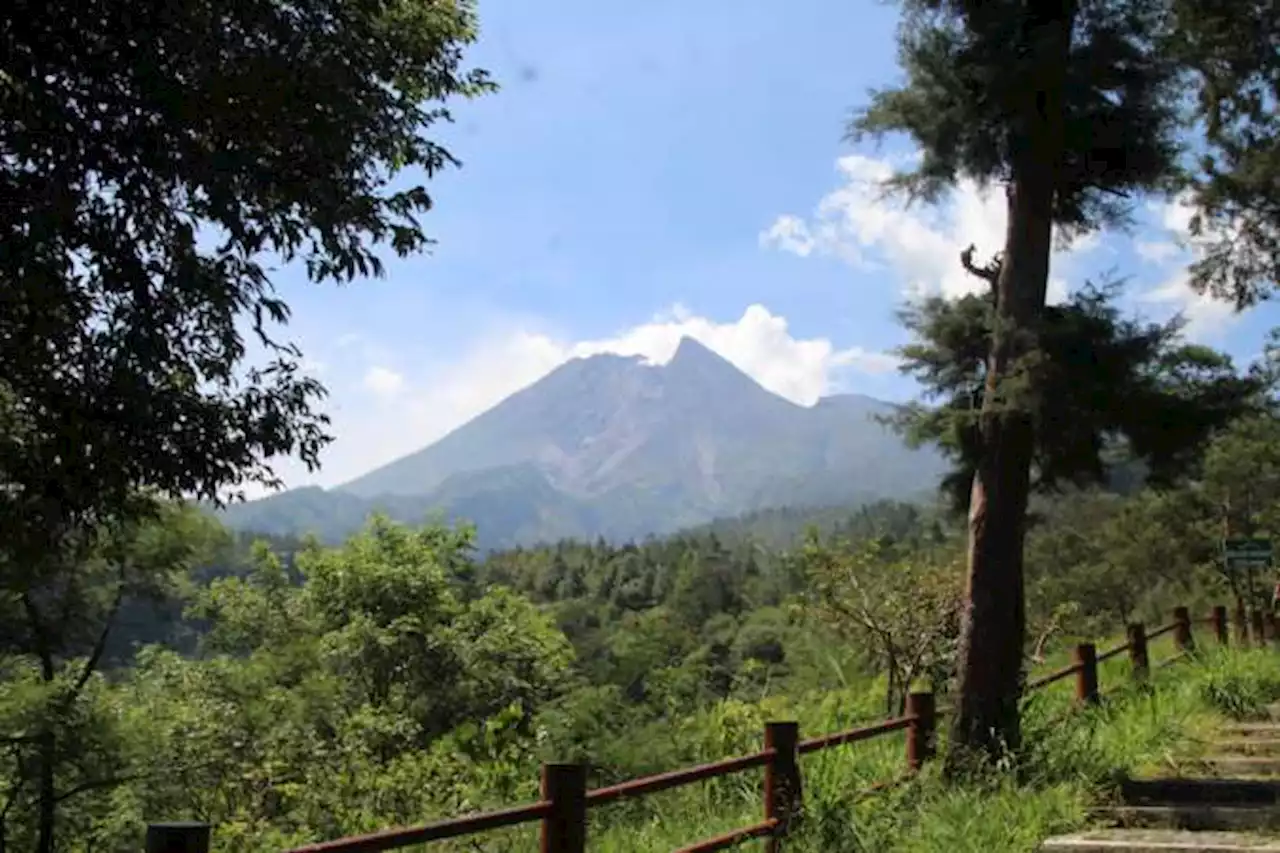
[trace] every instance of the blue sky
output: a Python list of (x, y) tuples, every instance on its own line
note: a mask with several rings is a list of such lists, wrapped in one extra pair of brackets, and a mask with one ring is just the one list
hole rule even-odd
[[(870, 182), (909, 148), (854, 149), (841, 141), (844, 122), (869, 89), (898, 81), (893, 39), (898, 9), (875, 0), (778, 4), (751, 0), (625, 4), (565, 0), (536, 4), (514, 0), (481, 0), (481, 40), (469, 61), (492, 71), (502, 91), (455, 107), (457, 123), (439, 134), (465, 165), (430, 184), (437, 206), (425, 224), (438, 243), (432, 255), (388, 262), (386, 277), (340, 289), (307, 285), (297, 270), (284, 269), (275, 277), (294, 309), (293, 333), (332, 395), (328, 403), (337, 437), (318, 476), (282, 464), (287, 483), (334, 485), (427, 443), (573, 356), (615, 350), (664, 360), (682, 333), (697, 336), (772, 389), (804, 404), (825, 393), (850, 390), (901, 400), (914, 392), (883, 353), (904, 341), (892, 312), (912, 292), (957, 292), (967, 284), (957, 270), (956, 252), (969, 242), (995, 249), (1002, 229), (1001, 204), (965, 186), (940, 209), (909, 209), (877, 199)], [(1245, 357), (1257, 352), (1264, 330), (1279, 323), (1271, 308), (1243, 317), (1191, 297), (1179, 278), (1188, 255), (1176, 249), (1177, 209), (1143, 209), (1144, 227), (1136, 235), (1105, 235), (1054, 261), (1060, 288), (1108, 268), (1131, 276), (1131, 304), (1153, 319), (1186, 309), (1196, 337)]]

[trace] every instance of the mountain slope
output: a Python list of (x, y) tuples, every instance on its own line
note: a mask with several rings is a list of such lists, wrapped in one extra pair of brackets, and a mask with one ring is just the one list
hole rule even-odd
[(893, 411), (889, 404), (859, 395), (838, 395), (804, 408), (769, 392), (723, 358), (687, 338), (666, 365), (652, 366), (637, 358), (603, 355), (571, 361), (429, 446), (328, 492), (304, 488), (233, 508), (225, 517), (232, 526), (281, 534), (313, 530), (331, 539), (353, 530), (368, 512), (378, 508), (406, 521), (420, 521), (433, 510), (477, 522), (483, 543), (503, 546), (569, 536), (639, 537), (772, 506), (838, 504), (917, 495), (935, 487), (944, 463), (933, 450), (912, 451), (873, 417)]

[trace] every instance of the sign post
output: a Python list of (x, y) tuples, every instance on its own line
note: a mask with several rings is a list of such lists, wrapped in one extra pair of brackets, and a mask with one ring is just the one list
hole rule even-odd
[(1223, 542), (1224, 565), (1227, 572), (1246, 571), (1249, 593), (1252, 598), (1254, 591), (1254, 572), (1258, 569), (1271, 569), (1273, 560), (1272, 545), (1270, 539), (1262, 538), (1225, 538)]

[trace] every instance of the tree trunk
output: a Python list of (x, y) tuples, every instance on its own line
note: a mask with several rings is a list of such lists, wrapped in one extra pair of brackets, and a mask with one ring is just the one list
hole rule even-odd
[[(55, 853), (55, 835), (57, 806), (56, 789), (57, 737), (55, 727), (62, 712), (47, 693), (46, 698), (47, 706), (42, 723), (43, 730), (36, 734), (36, 789), (37, 813), (36, 817), (37, 853)], [(44, 622), (31, 595), (25, 592), (21, 598), (28, 623), (31, 637), (40, 661), (41, 679), (46, 691), (53, 685), (56, 675), (56, 665)]]
[(886, 654), (887, 680), (885, 716), (893, 716), (898, 685), (897, 672), (897, 663), (896, 656), (892, 650), (888, 650)]
[(40, 734), (38, 749), (38, 804), (37, 827), (38, 836), (37, 849), (38, 853), (55, 853), (56, 793), (55, 783), (56, 761), (56, 745), (55, 736), (50, 723), (50, 729)]
[(1033, 424), (1025, 408), (1010, 400), (1009, 379), (1022, 355), (1034, 346), (1034, 335), (1045, 306), (1052, 240), (1052, 218), (1057, 171), (1063, 145), (1062, 90), (1075, 11), (1069, 2), (1030, 3), (1026, 25), (1035, 63), (1024, 104), (1011, 135), (1012, 167), (1007, 192), (1008, 227), (995, 290), (995, 319), (981, 418), (982, 451), (971, 491), (967, 577), (958, 660), (958, 694), (946, 767), (949, 774), (964, 774), (975, 759), (994, 759), (1020, 746), (1019, 702), (1022, 694), (1025, 633), (1023, 550), (1034, 443)]

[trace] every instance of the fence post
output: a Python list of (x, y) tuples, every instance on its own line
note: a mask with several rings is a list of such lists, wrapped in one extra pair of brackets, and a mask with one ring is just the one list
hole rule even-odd
[(1249, 641), (1246, 614), (1242, 598), (1237, 598), (1234, 614), (1233, 615), (1235, 624), (1236, 632), (1237, 645), (1243, 648), (1249, 648)]
[(587, 769), (586, 764), (552, 763), (543, 765), (541, 784), (542, 799), (550, 804), (550, 809), (543, 819), (541, 826), (541, 853), (584, 853), (586, 846), (586, 791)]
[(1132, 673), (1135, 680), (1145, 680), (1149, 672), (1149, 661), (1147, 639), (1144, 625), (1140, 623), (1132, 623), (1127, 628), (1129, 651)]
[(1229, 642), (1229, 635), (1227, 609), (1224, 605), (1216, 605), (1213, 609), (1211, 619), (1216, 639), (1219, 645), (1227, 646)]
[(1251, 628), (1255, 647), (1261, 649), (1266, 647), (1267, 641), (1265, 630), (1263, 612), (1259, 609), (1253, 609), (1250, 614)]
[(1181, 652), (1190, 652), (1194, 650), (1194, 641), (1192, 633), (1192, 625), (1188, 608), (1183, 605), (1174, 609), (1174, 617), (1176, 625), (1174, 636), (1176, 648)]
[(936, 711), (934, 694), (927, 692), (909, 693), (907, 699), (906, 714), (914, 718), (907, 729), (906, 754), (908, 767), (911, 772), (918, 772), (925, 761), (934, 756), (934, 739), (936, 724)]
[(211, 830), (211, 824), (196, 822), (149, 823), (146, 831), (145, 848), (146, 853), (209, 853)]
[(1073, 662), (1076, 667), (1076, 698), (1078, 702), (1091, 705), (1098, 703), (1098, 687), (1096, 649), (1094, 645), (1089, 643), (1075, 645), (1073, 656)]
[(764, 789), (764, 808), (766, 820), (775, 819), (780, 823), (767, 842), (767, 853), (778, 853), (782, 848), (782, 838), (787, 835), (799, 816), (802, 803), (802, 790), (797, 747), (799, 739), (798, 723), (793, 721), (766, 722), (764, 744), (766, 750), (772, 749), (775, 754), (765, 766)]

